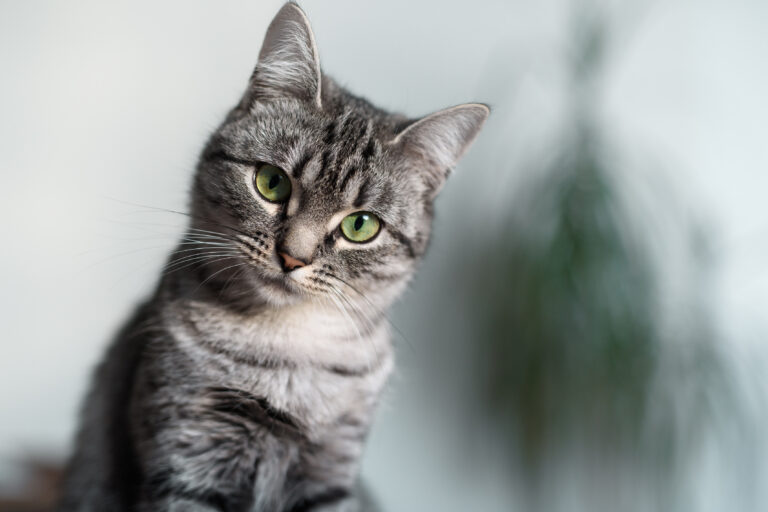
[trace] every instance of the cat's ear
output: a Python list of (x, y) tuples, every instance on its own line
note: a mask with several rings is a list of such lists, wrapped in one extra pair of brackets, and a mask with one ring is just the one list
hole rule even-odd
[(251, 79), (249, 94), (249, 100), (276, 99), (291, 97), (311, 102), (321, 107), (321, 73), (318, 53), (313, 33), (307, 17), (301, 8), (293, 2), (288, 2), (280, 10), (270, 24), (261, 48), (258, 62)]
[(436, 196), (450, 172), (472, 143), (490, 113), (489, 107), (483, 104), (472, 103), (455, 106), (432, 114), (418, 120), (406, 127), (391, 143), (399, 146), (410, 165), (420, 173), (432, 197)]

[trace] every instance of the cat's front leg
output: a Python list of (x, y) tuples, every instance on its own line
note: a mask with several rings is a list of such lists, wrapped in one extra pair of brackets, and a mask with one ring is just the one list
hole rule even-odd
[(260, 460), (258, 447), (248, 433), (233, 425), (208, 421), (182, 421), (172, 425), (167, 425), (152, 438), (142, 442), (140, 451), (143, 477), (140, 486), (138, 511), (144, 512), (169, 511), (210, 512), (244, 512), (251, 509), (257, 469)]
[(366, 486), (359, 482), (353, 489), (346, 491), (340, 488), (331, 488), (324, 491), (311, 494), (292, 504), (288, 509), (291, 512), (380, 512), (380, 508), (366, 487)]
[(244, 512), (252, 509), (258, 473), (268, 447), (263, 429), (248, 418), (212, 406), (211, 393), (200, 391), (180, 392), (176, 390), (153, 389), (150, 396), (138, 397), (133, 409), (133, 416), (137, 453), (142, 475), (139, 491), (138, 509), (142, 512), (158, 511), (229, 512)]
[(298, 503), (289, 508), (289, 512), (372, 512), (376, 509), (368, 509), (363, 506), (359, 499), (353, 496), (347, 495), (347, 496), (326, 500), (324, 496), (320, 496), (319, 500), (315, 498), (309, 498)]
[(136, 508), (137, 512), (157, 512), (161, 511), (166, 512), (221, 512), (223, 509), (200, 502), (194, 499), (190, 499), (177, 497), (169, 497), (165, 498), (144, 500)]

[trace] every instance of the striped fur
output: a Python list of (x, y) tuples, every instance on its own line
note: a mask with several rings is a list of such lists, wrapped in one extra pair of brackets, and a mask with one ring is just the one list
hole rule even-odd
[[(290, 2), (279, 12), (268, 31), (257, 68), (241, 101), (211, 138), (201, 156), (193, 184), (189, 229), (180, 241), (155, 292), (119, 334), (96, 373), (84, 412), (59, 511), (270, 511), (361, 510), (365, 507), (357, 481), (359, 460), (378, 397), (394, 365), (385, 312), (407, 284), (427, 247), (432, 217), (432, 200), (451, 168), (476, 135), (489, 111), (477, 103), (451, 108), (415, 122), (383, 111), (342, 89), (320, 71), (312, 32), (301, 9)], [(260, 161), (283, 168), (292, 182), (292, 195), (286, 204), (267, 203), (254, 189), (253, 175)], [(372, 211), (382, 219), (382, 231), (370, 243), (352, 243), (340, 236), (339, 223), (344, 216), (358, 210)], [(277, 247), (309, 264), (288, 274), (280, 268)]]

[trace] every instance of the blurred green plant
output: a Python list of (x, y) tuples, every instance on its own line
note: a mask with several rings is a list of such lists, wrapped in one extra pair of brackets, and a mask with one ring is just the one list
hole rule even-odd
[[(694, 453), (713, 416), (712, 403), (725, 401), (726, 384), (714, 342), (715, 335), (704, 300), (694, 292), (685, 296), (691, 301), (674, 312), (664, 312), (660, 300), (663, 276), (636, 214), (631, 214), (619, 187), (623, 186), (595, 116), (595, 98), (608, 38), (601, 18), (585, 10), (577, 18), (571, 65), (571, 109), (562, 140), (550, 146), (560, 148), (545, 167), (530, 173), (538, 178), (516, 194), (507, 215), (507, 236), (484, 240), (482, 268), (492, 269), (487, 278), (474, 283), (473, 319), (485, 356), (483, 367), (488, 369), (482, 404), (502, 429), (531, 484), (542, 483), (540, 472), (551, 458), (576, 447), (590, 457), (585, 463), (621, 468), (623, 464), (653, 475), (660, 494), (679, 483), (673, 478)], [(693, 244), (688, 268), (702, 276), (707, 272), (706, 237), (699, 229), (680, 235)], [(671, 340), (661, 321), (666, 313), (686, 316)]]
[(517, 422), (525, 455), (533, 462), (549, 439), (562, 437), (575, 418), (605, 441), (641, 427), (659, 342), (654, 323), (654, 286), (651, 265), (623, 234), (624, 222), (617, 216), (616, 197), (604, 175), (605, 171), (593, 148), (591, 134), (582, 126), (548, 178), (530, 197), (527, 221), (549, 219), (552, 223), (550, 233), (542, 233), (547, 224), (535, 223), (527, 233), (516, 230), (513, 236), (505, 239), (506, 245), (493, 253), (503, 261), (493, 265), (497, 279), (490, 308), (486, 309), (490, 360), (489, 389), (492, 407)]

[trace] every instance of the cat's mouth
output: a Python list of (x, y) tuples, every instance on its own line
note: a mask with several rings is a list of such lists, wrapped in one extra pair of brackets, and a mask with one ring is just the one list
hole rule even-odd
[(280, 276), (278, 277), (266, 275), (261, 276), (261, 281), (268, 286), (278, 288), (282, 291), (289, 293), (298, 293), (298, 291), (295, 287), (286, 276)]
[(273, 271), (257, 264), (253, 266), (255, 282), (255, 286), (258, 290), (258, 294), (272, 303), (279, 305), (283, 305), (300, 300), (308, 294), (295, 279), (280, 271)]
[(301, 301), (315, 299), (328, 296), (328, 291), (315, 283), (314, 274), (309, 268), (304, 271), (294, 271), (290, 273), (276, 272), (271, 272), (267, 269), (261, 268), (256, 268), (256, 276), (259, 293), (270, 302), (277, 305), (284, 305)]
[(238, 237), (241, 243), (239, 245), (251, 263), (252, 277), (258, 289), (258, 293), (271, 302), (282, 305), (299, 300), (326, 294), (311, 280), (316, 273), (311, 265), (286, 271), (281, 268), (279, 257), (276, 253), (272, 254), (265, 248), (254, 247), (251, 240), (244, 237)]

